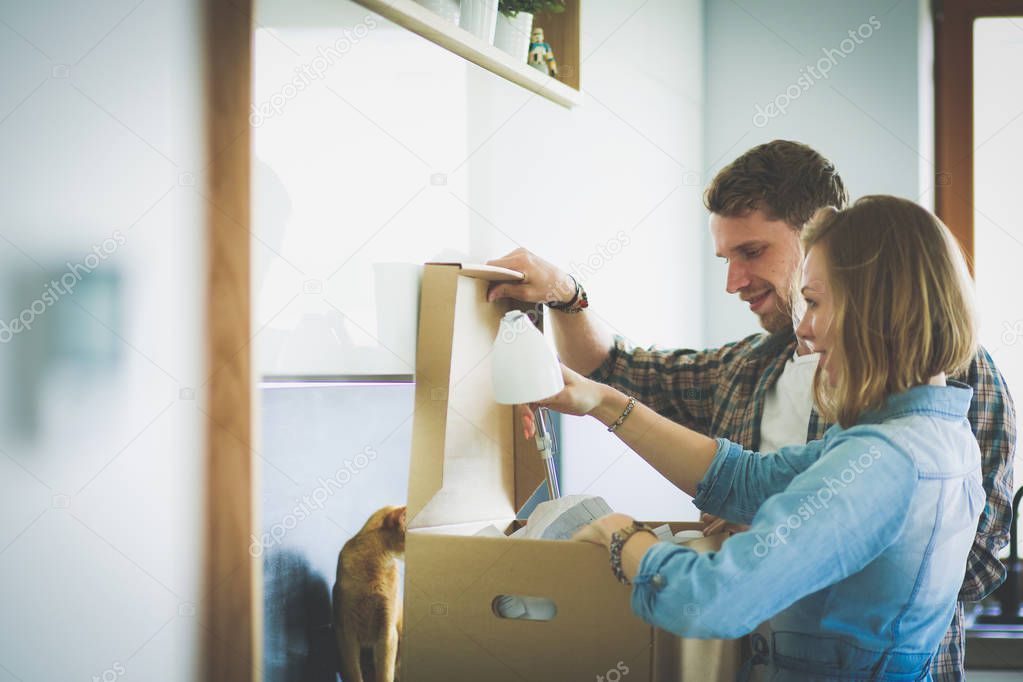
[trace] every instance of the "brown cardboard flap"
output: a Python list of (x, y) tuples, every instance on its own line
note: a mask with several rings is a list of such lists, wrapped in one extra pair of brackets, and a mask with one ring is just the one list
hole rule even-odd
[(422, 281), (416, 375), (416, 409), (414, 414), (408, 505), (409, 529), (488, 520), (512, 519), (515, 514), (515, 467), (512, 406), (496, 404), (492, 393), (489, 357), (502, 315), (512, 308), (510, 301), (486, 302), (487, 282), (520, 279), (521, 273), (491, 266), (451, 264), (425, 264)]
[(436, 262), (438, 263), (426, 263), (426, 265), (440, 265), (456, 267), (460, 269), (462, 275), (490, 281), (516, 281), (524, 279), (524, 274), (518, 271), (500, 267), (480, 264), (444, 263)]

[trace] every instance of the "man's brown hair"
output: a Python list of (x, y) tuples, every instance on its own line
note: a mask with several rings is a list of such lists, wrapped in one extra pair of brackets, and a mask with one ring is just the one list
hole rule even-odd
[(729, 217), (741, 216), (758, 209), (762, 210), (770, 220), (781, 220), (800, 230), (811, 218), (818, 209), (828, 206), (843, 209), (849, 200), (843, 183), (833, 164), (820, 154), (805, 144), (786, 140), (775, 140), (754, 147), (718, 172), (704, 194), (704, 203), (708, 210), (719, 215)]

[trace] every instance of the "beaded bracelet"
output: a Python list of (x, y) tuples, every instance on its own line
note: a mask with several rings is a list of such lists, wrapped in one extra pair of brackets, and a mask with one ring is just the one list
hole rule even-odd
[(636, 399), (633, 397), (629, 397), (625, 409), (620, 417), (606, 429), (610, 432), (613, 432), (624, 422), (636, 405)]
[(625, 575), (622, 566), (622, 559), (621, 554), (625, 543), (635, 533), (641, 531), (649, 532), (656, 537), (656, 535), (652, 529), (644, 524), (634, 520), (630, 526), (612, 533), (609, 547), (610, 551), (610, 562), (612, 571), (620, 583), (627, 585), (631, 584)]

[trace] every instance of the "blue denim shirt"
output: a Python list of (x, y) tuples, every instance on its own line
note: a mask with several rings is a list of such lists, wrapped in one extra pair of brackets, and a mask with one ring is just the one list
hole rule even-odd
[(928, 679), (927, 665), (951, 619), (985, 497), (982, 485), (979, 448), (967, 418), (973, 390), (962, 385), (922, 386), (888, 398), (883, 408), (865, 415), (853, 428), (830, 428), (822, 440), (762, 455), (720, 438), (714, 460), (697, 488), (696, 506), (707, 512), (752, 527), (726, 540), (719, 552), (702, 554), (668, 543), (658, 543), (645, 553), (633, 584), (632, 609), (647, 622), (685, 637), (734, 638), (750, 632), (761, 622), (772, 618), (773, 639), (768, 657), (773, 680), (865, 679), (884, 671), (878, 679)]

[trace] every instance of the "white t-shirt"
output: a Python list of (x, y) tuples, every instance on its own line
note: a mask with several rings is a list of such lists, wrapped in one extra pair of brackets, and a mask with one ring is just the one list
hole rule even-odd
[(766, 394), (761, 424), (760, 452), (767, 453), (775, 452), (785, 445), (805, 445), (813, 401), (813, 378), (819, 362), (819, 353), (812, 353), (800, 356), (794, 353), (793, 358), (787, 361), (778, 380)]
[[(812, 390), (813, 379), (819, 360), (819, 354), (815, 353), (800, 356), (794, 353), (792, 358), (786, 362), (781, 375), (772, 388), (766, 394), (761, 423), (760, 453), (776, 453), (783, 446), (805, 444), (813, 401)], [(771, 631), (770, 620), (759, 626), (756, 631), (770, 641)], [(751, 679), (757, 682), (763, 682), (767, 677), (767, 672), (754, 667)]]

